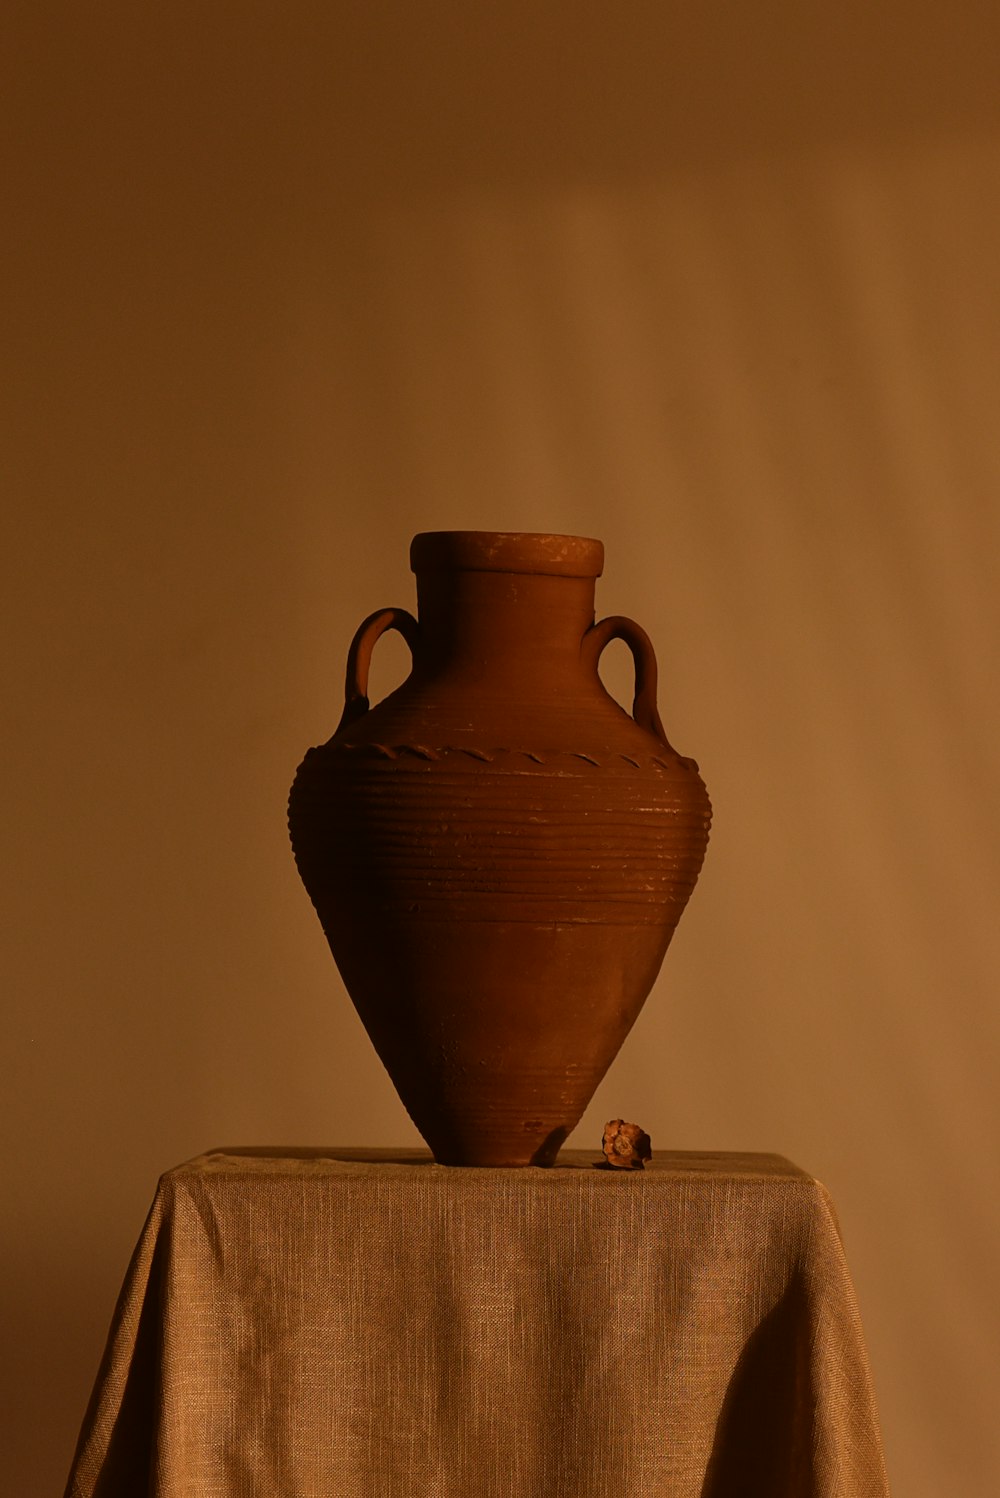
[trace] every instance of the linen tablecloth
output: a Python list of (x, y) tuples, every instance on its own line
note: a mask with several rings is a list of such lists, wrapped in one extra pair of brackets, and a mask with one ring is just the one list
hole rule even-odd
[(69, 1498), (595, 1498), (883, 1498), (887, 1489), (862, 1331), (834, 1214), (824, 1187), (782, 1157), (756, 1154), (659, 1154), (644, 1171), (594, 1170), (591, 1156), (565, 1154), (554, 1169), (447, 1169), (417, 1151), (247, 1149), (214, 1151), (164, 1174), (123, 1288), (67, 1489)]

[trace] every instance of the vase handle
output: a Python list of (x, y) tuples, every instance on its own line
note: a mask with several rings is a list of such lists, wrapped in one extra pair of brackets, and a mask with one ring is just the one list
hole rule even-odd
[(365, 714), (370, 706), (367, 693), (370, 663), (374, 647), (380, 637), (389, 630), (400, 632), (413, 654), (419, 630), (417, 620), (405, 609), (389, 608), (377, 611), (366, 618), (355, 633), (348, 653), (345, 688), (345, 706), (337, 729), (338, 733)]
[(614, 639), (621, 639), (630, 649), (635, 669), (635, 683), (632, 716), (637, 724), (651, 733), (673, 752), (665, 733), (657, 708), (657, 663), (652, 643), (646, 632), (634, 621), (624, 616), (610, 616), (592, 625), (584, 635), (581, 649), (584, 661), (597, 673), (599, 658), (606, 646)]

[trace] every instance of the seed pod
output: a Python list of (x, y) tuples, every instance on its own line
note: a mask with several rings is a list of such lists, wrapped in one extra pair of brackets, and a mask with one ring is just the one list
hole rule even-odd
[(615, 1168), (642, 1169), (645, 1161), (652, 1157), (650, 1136), (637, 1125), (618, 1118), (606, 1124), (603, 1136), (603, 1150), (607, 1165)]

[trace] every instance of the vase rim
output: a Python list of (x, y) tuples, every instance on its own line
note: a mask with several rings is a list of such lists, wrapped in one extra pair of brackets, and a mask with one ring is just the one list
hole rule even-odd
[(603, 571), (604, 549), (602, 541), (586, 537), (539, 533), (473, 531), (435, 531), (416, 534), (410, 544), (410, 565), (414, 573), (437, 570), (466, 570), (586, 578), (598, 578)]

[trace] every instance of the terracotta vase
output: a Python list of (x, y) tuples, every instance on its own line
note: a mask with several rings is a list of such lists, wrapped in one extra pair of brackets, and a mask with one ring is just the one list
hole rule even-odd
[[(549, 535), (441, 532), (420, 534), (411, 545), (420, 623), (402, 608), (379, 611), (362, 623), (349, 650), (344, 715), (331, 740), (306, 754), (290, 794), (289, 823), (295, 859), (352, 1000), (406, 1107), (439, 1163), (476, 1165), (551, 1164), (630, 1030), (649, 991), (702, 864), (712, 809), (695, 764), (669, 747), (656, 709), (656, 662), (647, 634), (628, 618), (594, 619), (595, 578), (602, 572), (603, 546), (593, 539)], [(390, 628), (400, 631), (412, 650), (412, 673), (400, 687), (369, 711), (367, 680), (373, 645)], [(596, 670), (602, 650), (613, 639), (625, 640), (635, 661), (636, 689), (632, 718), (605, 691)]]

